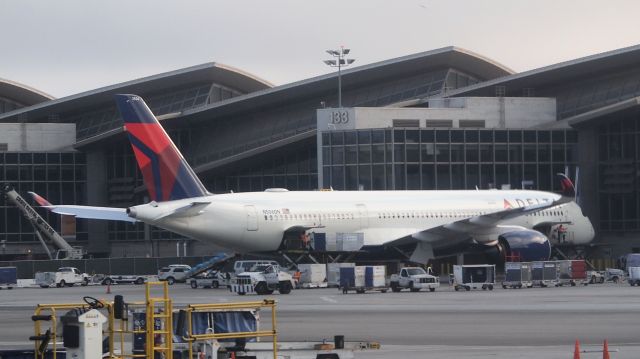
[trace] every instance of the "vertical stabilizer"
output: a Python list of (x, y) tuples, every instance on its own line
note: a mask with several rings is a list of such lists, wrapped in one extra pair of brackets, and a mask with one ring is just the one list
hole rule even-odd
[(138, 95), (116, 95), (116, 101), (127, 131), (138, 164), (141, 171), (151, 199), (155, 201), (165, 201), (204, 196), (208, 194), (205, 188), (143, 100)]

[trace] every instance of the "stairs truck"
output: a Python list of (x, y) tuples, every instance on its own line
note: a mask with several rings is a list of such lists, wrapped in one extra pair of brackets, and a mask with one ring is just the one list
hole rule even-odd
[[(27, 203), (10, 185), (4, 185), (2, 192), (3, 192), (6, 201), (13, 204), (22, 212), (24, 216), (31, 224), (37, 237), (41, 243), (50, 259), (83, 259), (85, 252), (81, 247), (73, 247), (64, 239), (36, 212), (34, 208)], [(52, 255), (46, 243), (46, 240), (57, 248), (55, 257)]]
[(393, 292), (399, 292), (403, 289), (408, 289), (412, 292), (417, 292), (423, 289), (427, 289), (432, 292), (436, 290), (440, 285), (438, 277), (432, 275), (430, 266), (427, 271), (420, 267), (405, 267), (400, 270), (400, 273), (392, 275), (390, 279), (390, 287)]
[(289, 294), (295, 286), (295, 282), (292, 276), (288, 273), (281, 270), (279, 266), (273, 265), (258, 265), (249, 271), (241, 273), (236, 276), (235, 281), (231, 286), (231, 291), (243, 296), (248, 293), (254, 293), (260, 295), (268, 295), (277, 290), (281, 294)]

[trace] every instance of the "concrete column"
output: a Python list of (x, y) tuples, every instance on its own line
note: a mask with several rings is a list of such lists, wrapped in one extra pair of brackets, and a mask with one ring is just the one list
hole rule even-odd
[[(104, 150), (94, 150), (86, 153), (87, 167), (87, 201), (86, 205), (97, 206), (108, 206), (108, 193), (106, 167), (106, 155)], [(87, 250), (90, 254), (109, 253), (109, 243), (107, 231), (108, 227), (107, 221), (99, 220), (88, 220), (88, 231), (89, 241)]]

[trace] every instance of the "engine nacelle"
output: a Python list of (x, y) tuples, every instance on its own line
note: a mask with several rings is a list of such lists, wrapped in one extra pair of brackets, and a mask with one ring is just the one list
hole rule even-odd
[(520, 261), (526, 262), (533, 261), (544, 261), (549, 260), (551, 253), (551, 244), (548, 238), (543, 234), (534, 230), (523, 229), (523, 230), (512, 231), (504, 233), (498, 237), (497, 249), (503, 262), (508, 258), (516, 258)]

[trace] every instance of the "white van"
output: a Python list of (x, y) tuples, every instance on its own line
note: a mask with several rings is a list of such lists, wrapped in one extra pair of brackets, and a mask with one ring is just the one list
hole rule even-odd
[(250, 270), (254, 267), (258, 265), (271, 265), (275, 266), (279, 268), (279, 263), (275, 261), (271, 260), (243, 260), (234, 262), (234, 271), (236, 275)]

